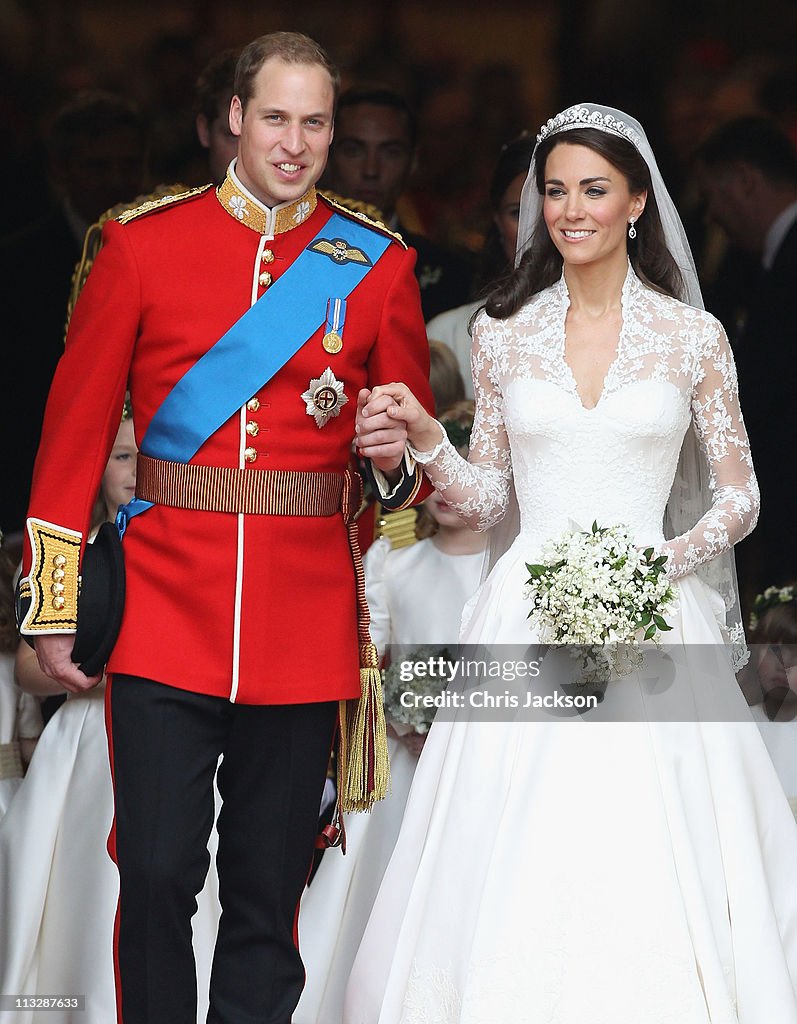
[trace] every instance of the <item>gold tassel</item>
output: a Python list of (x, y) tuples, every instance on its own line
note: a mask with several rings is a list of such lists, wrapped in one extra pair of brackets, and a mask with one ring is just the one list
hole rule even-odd
[(384, 799), (389, 790), (390, 772), (383, 702), (381, 674), (378, 665), (378, 652), (371, 642), (360, 647), (360, 671), (361, 693), (359, 700), (340, 701), (340, 733), (338, 759), (338, 792), (341, 811), (370, 811), (376, 801)]
[(378, 652), (369, 635), (370, 617), (365, 594), (365, 579), (358, 538), (358, 528), (355, 519), (362, 502), (362, 481), (357, 473), (346, 470), (341, 505), (347, 528), (355, 575), (360, 665), (361, 694), (358, 699), (339, 702), (338, 774), (338, 801), (341, 812), (371, 810), (375, 802), (385, 798), (389, 790), (390, 772)]

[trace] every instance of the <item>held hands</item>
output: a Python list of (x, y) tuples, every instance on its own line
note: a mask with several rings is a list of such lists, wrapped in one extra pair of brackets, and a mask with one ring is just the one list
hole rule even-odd
[(415, 397), (407, 386), (400, 382), (376, 386), (373, 390), (363, 389), (359, 392), (355, 428), (357, 449), (360, 455), (371, 460), (375, 466), (383, 472), (390, 472), (400, 466), (404, 453), (405, 445), (408, 440), (417, 451), (428, 451), (435, 447), (441, 439), (440, 428)]
[(40, 668), (69, 692), (76, 694), (90, 689), (98, 685), (102, 678), (102, 673), (88, 678), (71, 659), (75, 639), (73, 635), (47, 634), (38, 636), (35, 641), (35, 648)]

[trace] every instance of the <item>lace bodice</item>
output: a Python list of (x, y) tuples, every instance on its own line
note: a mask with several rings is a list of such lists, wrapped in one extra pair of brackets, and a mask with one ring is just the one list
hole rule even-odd
[[(565, 357), (565, 321), (570, 299), (564, 279), (540, 293), (509, 319), (495, 321), (482, 312), (474, 324), (472, 363), (477, 405), (468, 462), (461, 458), (445, 437), (431, 453), (415, 453), (434, 485), (475, 530), (485, 530), (503, 518), (513, 481), (521, 516), (521, 532), (540, 542), (576, 525), (587, 529), (596, 518), (601, 525), (626, 524), (642, 544), (654, 544), (669, 556), (668, 573), (675, 580), (740, 541), (755, 525), (760, 500), (740, 407), (735, 366), (726, 335), (714, 316), (645, 287), (629, 267), (622, 294), (622, 325), (616, 356), (606, 375), (597, 406), (584, 407)], [(684, 438), (691, 423), (710, 467), (711, 507), (688, 531), (664, 542), (663, 519)]]

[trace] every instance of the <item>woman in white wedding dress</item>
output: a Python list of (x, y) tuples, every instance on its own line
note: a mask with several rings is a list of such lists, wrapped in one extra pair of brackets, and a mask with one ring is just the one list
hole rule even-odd
[[(477, 409), (469, 461), (459, 457), (403, 384), (387, 384), (360, 398), (359, 446), (364, 455), (387, 456), (405, 424), (411, 450), (437, 489), (478, 530), (494, 525), (518, 497), (520, 529), (463, 614), (461, 642), (479, 645), (534, 645), (523, 594), (527, 563), (539, 559), (545, 541), (577, 525), (625, 523), (641, 547), (653, 545), (664, 555), (679, 598), (667, 637), (676, 669), (660, 716), (640, 671), (611, 682), (600, 708), (571, 720), (485, 722), (469, 709), (433, 724), (418, 766), (400, 834), (352, 970), (343, 1019), (351, 1024), (797, 1024), (797, 828), (769, 757), (735, 680), (729, 653), (743, 638), (724, 621), (734, 611), (731, 547), (756, 525), (758, 493), (740, 407), (733, 358), (721, 325), (703, 310), (688, 244), (642, 129), (631, 117), (611, 108), (582, 103), (563, 112), (542, 128), (522, 200), (518, 270), (475, 321), (472, 360)], [(699, 508), (701, 460), (708, 472), (707, 508), (677, 532), (664, 527)], [(724, 563), (718, 579), (726, 601), (701, 576)]]
[[(369, 813), (353, 815), (346, 822), (346, 856), (338, 849), (326, 851), (313, 881), (303, 892), (298, 922), (299, 938), (307, 979), (293, 1018), (294, 1024), (340, 1024), (346, 982), (385, 869), (392, 853), (425, 735), (394, 719), (386, 708), (391, 784), (389, 796)], [(387, 535), (378, 539), (366, 550), (364, 563), (371, 638), (381, 657), (403, 658), (423, 647), (455, 650), (462, 607), (478, 587), (488, 535), (472, 533), (458, 516), (447, 507), (438, 492), (428, 497), (416, 527), (418, 542), (394, 549)], [(441, 421), (466, 455), (467, 440), (473, 421), (472, 402), (463, 401), (441, 412)]]

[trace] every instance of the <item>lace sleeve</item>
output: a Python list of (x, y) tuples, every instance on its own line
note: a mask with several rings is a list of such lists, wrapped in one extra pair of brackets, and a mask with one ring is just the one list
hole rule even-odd
[(502, 412), (502, 395), (484, 321), (481, 317), (474, 326), (471, 362), (476, 406), (468, 460), (462, 457), (447, 438), (441, 425), (442, 440), (431, 452), (421, 453), (411, 449), (416, 461), (423, 465), (428, 478), (450, 506), (476, 531), (485, 531), (502, 518), (507, 508), (511, 475), (510, 449)]
[(740, 408), (736, 368), (727, 338), (719, 323), (712, 318), (707, 324), (706, 337), (695, 372), (691, 406), (693, 423), (701, 448), (709, 467), (709, 483), (713, 499), (710, 507), (691, 530), (666, 542), (661, 550), (669, 556), (668, 576), (677, 579), (728, 550), (751, 532), (757, 522), (759, 507), (759, 491), (754, 471), (749, 443)]

